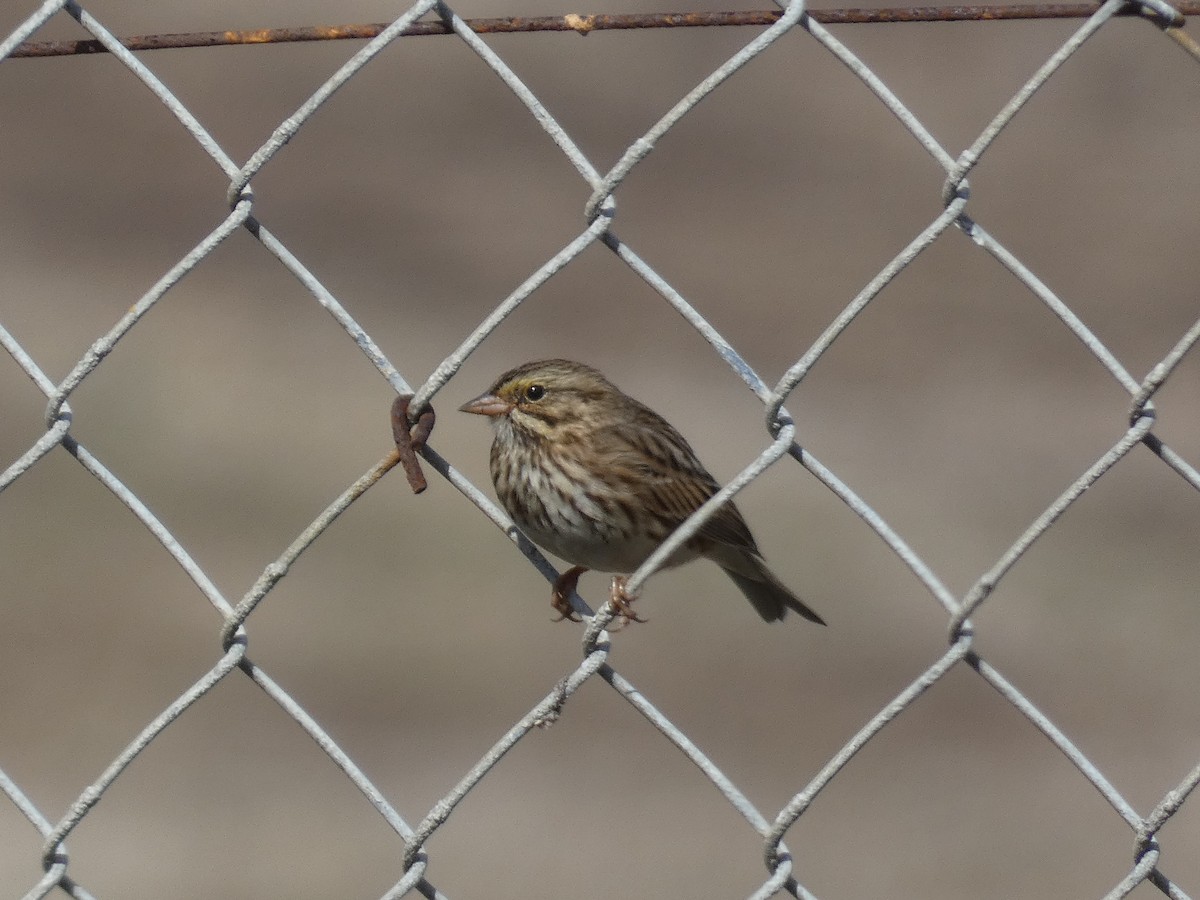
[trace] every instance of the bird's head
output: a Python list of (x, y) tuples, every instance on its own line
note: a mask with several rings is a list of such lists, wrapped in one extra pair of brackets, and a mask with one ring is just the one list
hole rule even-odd
[(600, 372), (584, 364), (562, 359), (551, 359), (527, 363), (502, 374), (487, 391), (460, 407), (461, 411), (490, 417), (497, 426), (505, 421), (513, 427), (544, 436), (562, 437), (581, 427), (603, 427), (612, 409), (623, 396)]

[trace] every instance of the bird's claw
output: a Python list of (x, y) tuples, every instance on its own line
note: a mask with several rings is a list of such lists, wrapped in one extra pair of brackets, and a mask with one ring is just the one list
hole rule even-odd
[(610, 602), (618, 616), (622, 627), (632, 622), (645, 623), (647, 620), (639, 616), (632, 606), (632, 602), (636, 599), (636, 595), (629, 594), (625, 588), (627, 580), (625, 576), (615, 575), (612, 580)]
[[(570, 602), (570, 595), (575, 592), (580, 576), (587, 571), (587, 567), (575, 566), (561, 574), (556, 580), (552, 588), (551, 605), (559, 615), (554, 621), (568, 620), (574, 622), (582, 621)], [(618, 575), (612, 578), (610, 601), (619, 622), (617, 627), (623, 627), (632, 622), (643, 623), (647, 620), (638, 615), (631, 605), (637, 596), (627, 592), (625, 588), (627, 577)]]
[(555, 622), (566, 620), (578, 623), (582, 620), (575, 611), (570, 601), (570, 596), (576, 589), (579, 577), (587, 571), (587, 567), (575, 566), (563, 573), (556, 579), (552, 591), (551, 604), (553, 608), (559, 615)]

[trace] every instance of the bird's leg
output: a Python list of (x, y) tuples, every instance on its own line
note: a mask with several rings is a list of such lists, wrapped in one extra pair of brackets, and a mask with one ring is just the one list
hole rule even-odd
[(582, 621), (575, 612), (570, 602), (570, 596), (576, 589), (579, 577), (589, 569), (585, 567), (575, 566), (560, 575), (556, 580), (552, 590), (551, 605), (559, 614), (559, 618), (553, 621), (569, 620), (575, 622)]
[(610, 602), (624, 623), (634, 622), (643, 623), (647, 621), (636, 613), (631, 604), (637, 597), (626, 592), (625, 587), (628, 577), (620, 575), (614, 575), (612, 581)]

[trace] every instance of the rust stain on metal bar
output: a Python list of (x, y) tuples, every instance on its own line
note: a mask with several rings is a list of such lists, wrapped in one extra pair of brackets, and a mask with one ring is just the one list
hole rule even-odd
[[(625, 14), (569, 15), (537, 17), (478, 18), (464, 21), (477, 34), (502, 34), (553, 31), (586, 35), (594, 31), (660, 28), (770, 26), (781, 17), (780, 10)], [(1085, 18), (1098, 10), (1099, 3), (1073, 3), (1069, 4), (1026, 4), (818, 9), (809, 10), (808, 16), (823, 24), (860, 24), (914, 22), (957, 22), (1073, 18)], [(132, 36), (120, 40), (131, 51), (335, 40), (367, 40), (375, 37), (387, 27), (387, 23), (334, 25), (236, 31), (220, 31)], [(39, 57), (94, 54), (108, 51), (96, 40), (24, 42), (12, 50), (11, 57)], [(446, 35), (452, 32), (440, 19), (414, 23), (404, 32), (404, 36)], [(1173, 5), (1185, 16), (1200, 14), (1200, 0), (1184, 0)], [(1132, 2), (1119, 14), (1132, 16), (1141, 15), (1141, 7)]]

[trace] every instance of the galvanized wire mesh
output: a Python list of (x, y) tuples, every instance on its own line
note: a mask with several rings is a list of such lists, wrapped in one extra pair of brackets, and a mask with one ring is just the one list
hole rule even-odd
[[(923, 694), (952, 671), (971, 670), (1043, 734), (1099, 793), (1132, 834), (1132, 863), (1106, 896), (1123, 897), (1147, 884), (1174, 898), (1188, 897), (1187, 886), (1175, 883), (1159, 835), (1200, 781), (1199, 762), (1147, 810), (1139, 811), (1110, 777), (978, 649), (972, 617), (1019, 560), (1095, 482), (1141, 447), (1147, 448), (1188, 488), (1200, 490), (1200, 471), (1156, 434), (1155, 397), (1200, 338), (1199, 318), (1143, 378), (1131, 372), (1062, 296), (1043, 283), (1032, 268), (970, 216), (968, 178), (1036, 92), (1126, 5), (1110, 0), (1068, 38), (997, 112), (977, 138), (959, 153), (948, 150), (860, 57), (805, 13), (802, 2), (787, 3), (779, 22), (749, 37), (744, 46), (673, 105), (606, 170), (600, 170), (498, 51), (464, 26), (454, 8), (434, 0), (417, 2), (334, 72), (240, 165), (144, 60), (125, 50), (97, 15), (75, 2), (47, 0), (0, 44), (0, 60), (56, 16), (69, 15), (109, 50), (171, 113), (228, 179), (228, 213), (106, 332), (98, 337), (64, 377), (56, 378), (0, 322), (0, 343), (47, 400), (44, 432), (0, 475), (0, 491), (18, 482), (54, 454), (68, 454), (133, 513), (222, 617), (220, 650), (211, 667), (142, 729), (66, 809), (47, 809), (16, 780), (0, 771), (0, 787), (43, 840), (43, 877), (26, 891), (30, 899), (61, 891), (78, 898), (94, 896), (73, 869), (66, 843), (107, 793), (162, 734), (228, 678), (247, 677), (301, 726), (404, 843), (385, 897), (440, 896), (427, 843), (451, 818), (461, 802), (534, 728), (570, 714), (572, 698), (587, 682), (604, 681), (696, 766), (755, 833), (767, 868), (761, 884), (748, 888), (750, 897), (816, 896), (784, 840), (817, 797), (888, 724), (921, 702)], [(491, 749), (419, 818), (407, 819), (398, 811), (411, 803), (387, 795), (295, 697), (248, 656), (248, 637), (261, 604), (318, 537), (390, 469), (389, 456), (347, 487), (236, 599), (232, 599), (121, 476), (72, 435), (72, 398), (183, 278), (233, 234), (244, 228), (305, 287), (398, 394), (414, 394), (412, 409), (433, 403), (465, 362), (518, 307), (589, 248), (603, 245), (684, 318), (761, 401), (769, 445), (630, 576), (632, 593), (725, 501), (773, 467), (798, 463), (794, 477), (814, 477), (836, 495), (897, 557), (943, 609), (949, 647), (927, 660), (927, 668), (856, 731), (814, 776), (768, 806), (753, 801), (692, 739), (614, 667), (610, 609), (590, 618), (583, 634), (583, 657)], [(407, 378), (315, 272), (256, 215), (252, 182), (328, 101), (418, 18), (437, 15), (507, 86), (590, 189), (582, 227), (506, 297), (427, 375), (409, 371)], [(1083, 469), (966, 590), (957, 593), (852, 485), (798, 444), (798, 427), (783, 405), (839, 338), (908, 265), (954, 228), (996, 261), (1067, 328), (1129, 397), (1128, 424), (1108, 449)], [(940, 212), (882, 267), (775, 383), (765, 380), (691, 302), (617, 234), (617, 208), (623, 183), (670, 130), (763, 53), (790, 53), (800, 41), (818, 44), (847, 67), (946, 173)], [(512, 539), (515, 547), (549, 580), (557, 574), (549, 562), (519, 537), (505, 513), (433, 447), (423, 448), (424, 460)], [(1191, 52), (1178, 12), (1161, 0), (1141, 4), (1146, 29), (1161, 29)]]

